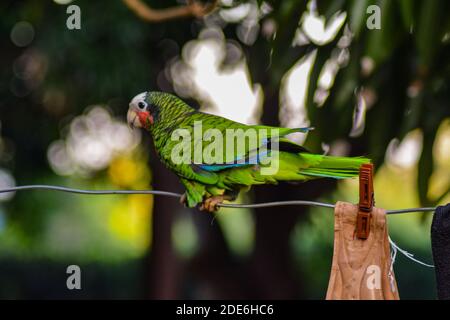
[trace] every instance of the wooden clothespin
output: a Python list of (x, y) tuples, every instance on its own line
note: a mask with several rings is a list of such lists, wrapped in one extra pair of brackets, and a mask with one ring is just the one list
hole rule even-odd
[(374, 204), (373, 172), (374, 168), (373, 164), (364, 164), (360, 167), (359, 178), (359, 210), (357, 216), (356, 236), (360, 239), (367, 239), (369, 235), (370, 231), (370, 224), (371, 214)]

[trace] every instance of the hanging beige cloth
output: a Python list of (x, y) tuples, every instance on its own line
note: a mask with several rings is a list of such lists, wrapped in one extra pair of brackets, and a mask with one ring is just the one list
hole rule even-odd
[(326, 298), (328, 300), (350, 299), (373, 300), (398, 300), (399, 296), (394, 273), (391, 264), (390, 249), (385, 209), (373, 208), (369, 236), (366, 240), (356, 239), (355, 232), (358, 206), (348, 203), (338, 202), (335, 207), (334, 248), (331, 272)]

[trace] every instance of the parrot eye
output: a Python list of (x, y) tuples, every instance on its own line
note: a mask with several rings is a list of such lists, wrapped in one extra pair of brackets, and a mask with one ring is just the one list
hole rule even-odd
[(145, 109), (147, 107), (147, 103), (142, 101), (141, 100), (138, 104), (138, 107), (141, 109)]

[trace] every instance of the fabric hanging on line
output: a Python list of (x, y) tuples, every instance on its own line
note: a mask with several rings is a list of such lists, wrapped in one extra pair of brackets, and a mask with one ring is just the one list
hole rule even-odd
[(366, 240), (357, 239), (355, 234), (358, 206), (343, 202), (337, 202), (335, 208), (334, 243), (334, 248), (332, 266), (326, 298), (328, 300), (354, 299), (367, 300), (399, 300), (399, 294), (391, 262), (390, 249), (385, 209), (373, 208), (369, 236)]
[(438, 299), (445, 300), (450, 300), (450, 203), (445, 206), (441, 206), (437, 207), (433, 217), (431, 228), (431, 236), (432, 252), (434, 261), (436, 278)]

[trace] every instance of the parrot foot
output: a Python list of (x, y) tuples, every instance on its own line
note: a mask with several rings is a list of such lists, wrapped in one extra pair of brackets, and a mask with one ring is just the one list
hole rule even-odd
[(201, 205), (200, 208), (201, 211), (214, 212), (218, 210), (218, 204), (224, 203), (223, 202), (224, 200), (228, 200), (226, 196), (222, 195), (218, 195), (220, 196), (215, 196), (205, 199)]
[(187, 194), (185, 193), (183, 193), (179, 200), (180, 204), (184, 205), (186, 207), (188, 206), (187, 199)]

